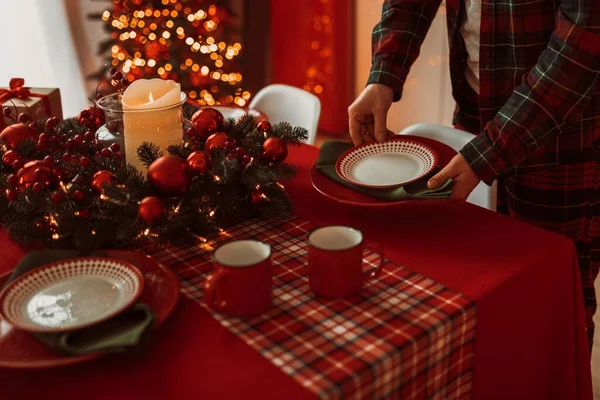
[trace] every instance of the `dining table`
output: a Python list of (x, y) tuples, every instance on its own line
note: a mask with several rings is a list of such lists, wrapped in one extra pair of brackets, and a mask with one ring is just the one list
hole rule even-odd
[[(296, 178), (284, 184), (294, 204), (294, 215), (317, 226), (344, 225), (361, 230), (370, 243), (378, 243), (387, 260), (439, 283), (473, 302), (476, 320), (472, 352), (472, 385), (458, 397), (438, 395), (431, 398), (469, 398), (482, 400), (507, 399), (592, 399), (590, 363), (578, 266), (574, 245), (569, 239), (468, 203), (448, 200), (413, 201), (391, 207), (364, 207), (339, 203), (320, 194), (311, 186), (310, 171), (318, 156), (318, 148), (308, 145), (290, 147), (287, 162), (296, 167)], [(140, 351), (112, 355), (77, 365), (42, 369), (0, 369), (0, 399), (52, 398), (169, 399), (313, 399), (319, 397), (313, 391), (229, 329), (205, 307), (195, 291), (189, 289), (190, 283), (181, 265), (186, 263), (185, 257), (173, 257), (171, 267), (180, 275), (182, 295), (172, 315)], [(12, 270), (26, 252), (1, 231), (0, 236), (0, 274)], [(392, 392), (388, 398), (402, 398)], [(417, 394), (413, 398), (426, 398)]]

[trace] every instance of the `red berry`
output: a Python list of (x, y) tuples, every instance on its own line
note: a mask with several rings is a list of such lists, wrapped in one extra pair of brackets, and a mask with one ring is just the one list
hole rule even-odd
[(6, 197), (8, 201), (14, 201), (17, 199), (18, 193), (17, 191), (13, 190), (7, 190), (6, 193)]
[(39, 182), (43, 181), (48, 178), (47, 177), (46, 171), (40, 168), (36, 168), (38, 169), (35, 169), (33, 174), (33, 178), (35, 182)]
[(231, 140), (229, 140), (225, 142), (225, 148), (229, 150), (231, 150), (235, 148), (235, 142)]
[(5, 107), (3, 110), (3, 115), (7, 117), (11, 115), (12, 112), (10, 108), (9, 107)]
[(84, 139), (85, 138), (81, 135), (77, 135), (73, 138), (73, 143), (74, 141), (75, 145), (79, 146), (83, 143)]
[(91, 161), (89, 158), (84, 156), (80, 158), (79, 163), (81, 166), (82, 167), (88, 167), (90, 165)]
[(192, 151), (198, 151), (199, 149), (200, 148), (196, 145), (192, 145), (191, 148)]
[(47, 130), (51, 130), (55, 128), (58, 124), (60, 121), (61, 120), (57, 117), (52, 117), (48, 119), (47, 119), (45, 123), (45, 127)]
[(118, 152), (114, 153), (114, 155), (117, 159), (121, 159), (123, 157), (123, 153), (120, 151), (116, 151)]
[(33, 191), (35, 192), (39, 192), (43, 191), (45, 184), (41, 182), (35, 182), (32, 187)]
[(76, 157), (72, 157), (70, 161), (71, 165), (76, 166), (80, 165), (79, 164), (79, 159)]
[(83, 199), (84, 198), (84, 194), (83, 191), (79, 190), (75, 190), (73, 193), (73, 198), (78, 201)]
[(4, 153), (4, 154), (2, 158), (3, 163), (7, 165), (11, 165), (17, 160), (20, 158), (19, 154), (14, 150), (9, 150)]
[(63, 161), (68, 162), (70, 162), (73, 156), (69, 153), (64, 153), (62, 157)]
[(16, 171), (17, 171), (22, 168), (23, 164), (23, 162), (21, 160), (17, 159), (11, 164), (13, 169)]
[(63, 193), (59, 191), (54, 191), (51, 195), (51, 201), (55, 203), (56, 204), (60, 204), (62, 201), (64, 197)]
[(245, 151), (243, 147), (237, 147), (235, 150), (235, 154), (239, 157), (243, 157), (245, 153)]
[(197, 129), (193, 127), (189, 127), (186, 131), (186, 135), (191, 138), (196, 137), (198, 132)]
[(38, 142), (48, 144), (50, 140), (50, 136), (48, 133), (44, 132), (40, 134), (38, 138)]
[(112, 78), (115, 80), (119, 80), (123, 78), (122, 72), (118, 71), (113, 74), (112, 73)]
[(105, 158), (110, 158), (112, 155), (111, 149), (105, 148), (101, 150), (101, 156)]
[(249, 155), (247, 154), (243, 156), (242, 160), (244, 164), (248, 164), (252, 161), (252, 157)]
[(89, 141), (93, 141), (95, 139), (95, 135), (94, 132), (90, 131), (86, 131), (84, 135), (84, 138)]
[(118, 71), (117, 68), (113, 67), (112, 66), (109, 70), (109, 74), (112, 76), (113, 75)]
[(269, 121), (263, 120), (257, 126), (258, 129), (263, 132), (269, 132), (272, 128), (272, 127)]
[(14, 174), (12, 174), (7, 177), (7, 181), (8, 185), (14, 187), (16, 186), (18, 182), (18, 177)]
[(18, 122), (23, 123), (25, 123), (29, 121), (30, 119), (29, 115), (28, 115), (24, 113), (20, 113), (18, 117)]
[(45, 156), (47, 157), (44, 157), (43, 161), (46, 166), (50, 166), (50, 167), (54, 165), (55, 163), (54, 158), (50, 156)]
[(75, 148), (75, 144), (73, 140), (72, 139), (68, 139), (65, 145), (65, 148), (69, 151), (74, 150)]
[(127, 79), (123, 78), (120, 82), (122, 86), (127, 86), (129, 85), (129, 81)]
[(116, 143), (114, 143), (110, 145), (110, 150), (114, 152), (118, 152), (120, 149), (120, 145)]

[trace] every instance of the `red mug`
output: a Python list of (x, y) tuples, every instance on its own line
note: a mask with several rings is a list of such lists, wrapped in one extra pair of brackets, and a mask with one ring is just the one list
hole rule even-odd
[(327, 298), (341, 298), (349, 296), (360, 291), (365, 280), (376, 277), (380, 273), (384, 259), (383, 252), (379, 250), (380, 258), (378, 266), (363, 272), (363, 253), (365, 246), (363, 235), (361, 231), (347, 226), (328, 226), (326, 227), (318, 228), (310, 233), (308, 237), (308, 270), (311, 289), (315, 294)]
[(214, 273), (206, 281), (204, 287), (205, 303), (213, 310), (235, 316), (249, 316), (259, 314), (269, 309), (272, 304), (272, 274), (271, 249), (269, 245), (256, 240), (240, 240), (227, 243), (216, 250), (213, 255)]

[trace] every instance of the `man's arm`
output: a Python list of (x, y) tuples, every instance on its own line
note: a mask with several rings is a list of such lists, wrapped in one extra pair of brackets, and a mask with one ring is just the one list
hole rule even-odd
[(564, 126), (575, 121), (580, 117), (587, 105), (596, 86), (600, 70), (600, 0), (563, 0), (557, 14), (557, 26), (550, 39), (547, 47), (542, 53), (537, 63), (523, 79), (523, 83), (515, 89), (508, 101), (492, 121), (486, 125), (484, 132), (464, 147), (460, 152), (476, 174), (484, 181), (490, 183), (493, 179), (517, 166), (532, 152), (546, 145), (551, 138), (561, 135)]
[(441, 0), (384, 0), (381, 20), (374, 28), (372, 38), (372, 65), (369, 77), (368, 84), (376, 83), (383, 84), (392, 88), (394, 92), (394, 100), (396, 101), (400, 99), (405, 81), (411, 66), (419, 55), (421, 45), (428, 31), (440, 5)]

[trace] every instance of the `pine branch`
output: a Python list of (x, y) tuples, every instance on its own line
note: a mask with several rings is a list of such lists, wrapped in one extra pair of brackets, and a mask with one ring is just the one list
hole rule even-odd
[(251, 132), (256, 128), (256, 118), (249, 114), (246, 114), (238, 120), (240, 121), (236, 123), (227, 131), (230, 138), (237, 140), (243, 139)]
[(21, 157), (26, 159), (30, 159), (34, 158), (35, 154), (37, 153), (36, 142), (32, 139), (26, 139), (21, 141), (15, 146), (15, 150), (18, 152)]
[(187, 102), (183, 104), (183, 117), (188, 120), (192, 120), (191, 119), (195, 112), (199, 110), (199, 107), (198, 107)]
[(148, 142), (143, 142), (141, 146), (137, 150), (138, 159), (148, 168), (155, 160), (163, 156), (163, 153), (158, 145)]
[(172, 145), (167, 148), (167, 152), (171, 155), (173, 155), (181, 158), (186, 159), (192, 151), (184, 144), (181, 144), (177, 145)]
[(308, 132), (306, 129), (299, 127), (292, 127), (289, 123), (285, 122), (281, 122), (273, 126), (271, 131), (270, 136), (274, 136), (282, 138), (286, 143), (293, 146), (297, 146), (308, 139)]

